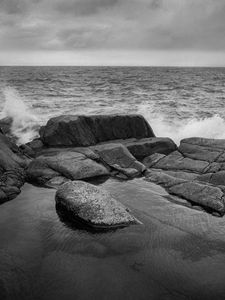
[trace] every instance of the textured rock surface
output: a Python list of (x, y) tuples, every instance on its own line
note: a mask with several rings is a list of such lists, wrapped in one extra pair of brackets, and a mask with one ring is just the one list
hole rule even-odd
[(0, 133), (0, 203), (10, 200), (16, 197), (20, 192), (20, 188), (23, 184), (25, 179), (24, 167), (25, 169), (27, 162), (25, 158), (21, 153), (18, 147), (9, 139), (7, 137)]
[(167, 138), (154, 137), (152, 138), (147, 138), (139, 140), (131, 141), (125, 141), (124, 143), (133, 156), (134, 156), (139, 159), (143, 159), (143, 158), (153, 154), (155, 153), (166, 154), (166, 155), (176, 150), (177, 146), (176, 145), (171, 139)]
[(124, 145), (120, 144), (117, 144), (112, 143), (108, 144), (99, 145), (92, 147), (92, 148), (106, 164), (122, 173), (129, 177), (133, 177), (141, 175), (146, 169), (146, 168), (143, 164), (136, 160), (136, 159), (128, 150)]
[(6, 117), (0, 120), (0, 127), (1, 133), (6, 134), (10, 134), (10, 131), (12, 123), (12, 118), (8, 117)]
[[(217, 212), (222, 216), (225, 212), (225, 140), (220, 140), (200, 138), (189, 138), (181, 141), (178, 151), (175, 151), (166, 156), (160, 156), (155, 154), (145, 159), (145, 163), (151, 170), (146, 173), (149, 180), (162, 185), (172, 194), (186, 199), (190, 201), (201, 205)], [(177, 182), (177, 179), (184, 181), (182, 182)]]
[(131, 224), (136, 224), (137, 220), (129, 213), (127, 208), (126, 208), (112, 197), (108, 192), (103, 189), (87, 183), (80, 181), (71, 181), (60, 186), (56, 193), (56, 204), (58, 208), (64, 210), (76, 221), (80, 221), (91, 227), (98, 229), (104, 228), (105, 229), (109, 229), (119, 227), (127, 226)]
[(140, 138), (154, 137), (154, 134), (150, 126), (141, 115), (103, 115), (81, 116), (66, 115), (64, 116), (57, 117), (50, 119), (47, 123), (47, 125), (40, 130), (40, 136), (45, 145), (52, 146), (87, 146), (94, 145), (98, 143), (117, 139)]
[(103, 165), (87, 157), (83, 154), (75, 151), (72, 149), (50, 149), (32, 161), (28, 167), (27, 172), (27, 177), (28, 181), (36, 183), (42, 185), (49, 185), (48, 181), (53, 181), (53, 178), (58, 177), (62, 177), (73, 180), (84, 179), (99, 176), (106, 175), (110, 174), (109, 173), (108, 169)]

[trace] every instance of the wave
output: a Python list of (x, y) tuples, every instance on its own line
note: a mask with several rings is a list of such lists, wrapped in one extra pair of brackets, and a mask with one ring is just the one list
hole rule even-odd
[(199, 137), (219, 139), (225, 139), (225, 120), (220, 116), (216, 114), (210, 117), (204, 118), (195, 118), (184, 120), (174, 120), (170, 121), (162, 114), (153, 114), (146, 109), (142, 107), (139, 111), (147, 120), (151, 126), (156, 136), (165, 137), (169, 137), (174, 140), (178, 145), (182, 139), (192, 137)]
[(39, 123), (39, 119), (32, 113), (16, 90), (10, 87), (6, 87), (3, 91), (3, 95), (5, 100), (5, 102), (1, 116), (2, 118), (7, 117), (12, 118), (11, 133), (17, 140), (18, 144), (23, 144), (30, 141), (34, 138), (38, 136), (38, 130), (40, 126)]
[[(130, 113), (137, 112), (143, 115), (147, 120), (155, 132), (156, 136), (166, 137), (170, 137), (179, 145), (180, 140), (189, 137), (203, 137), (210, 138), (225, 139), (225, 121), (221, 116), (217, 115), (202, 118), (198, 117), (186, 119), (180, 119), (173, 117), (170, 119), (162, 113), (154, 113), (154, 107), (150, 107), (149, 105), (141, 105), (135, 108), (135, 111), (129, 108), (127, 103), (122, 105), (120, 104), (120, 108), (116, 107), (94, 107), (76, 109), (76, 114), (90, 114), (97, 113), (95, 114), (108, 113), (128, 112)], [(0, 118), (8, 117), (12, 119), (11, 134), (16, 137), (18, 144), (23, 144), (30, 141), (38, 136), (38, 130), (41, 124), (45, 123), (51, 117), (62, 114), (71, 113), (71, 109), (70, 107), (62, 112), (62, 108), (61, 104), (57, 109), (52, 109), (50, 103), (41, 108), (40, 116), (35, 115), (31, 108), (30, 108), (25, 104), (30, 102), (29, 100), (21, 96), (18, 91), (10, 87), (6, 87), (3, 92), (5, 103)]]

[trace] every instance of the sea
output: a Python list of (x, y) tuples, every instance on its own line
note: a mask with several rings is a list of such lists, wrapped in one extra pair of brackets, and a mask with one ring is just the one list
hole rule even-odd
[(141, 67), (82, 67), (78, 66), (64, 67), (50, 67), (46, 66), (36, 67), (0, 67), (0, 118), (10, 116), (13, 120), (12, 131), (17, 138), (19, 143), (25, 143), (38, 136), (38, 125), (44, 125), (51, 117), (63, 114), (99, 114), (122, 113), (140, 113), (147, 119), (157, 136), (166, 136), (171, 138), (177, 143), (184, 138), (195, 136), (211, 138), (225, 138), (225, 68)]

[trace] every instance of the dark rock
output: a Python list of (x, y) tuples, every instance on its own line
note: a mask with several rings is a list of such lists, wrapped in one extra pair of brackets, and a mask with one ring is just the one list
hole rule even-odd
[(151, 155), (144, 158), (143, 163), (147, 168), (151, 168), (152, 167), (161, 159), (165, 157), (165, 155), (163, 154), (157, 153), (155, 153)]
[(49, 151), (33, 160), (28, 167), (27, 172), (27, 180), (41, 185), (48, 185), (48, 181), (56, 177), (62, 176), (68, 179), (74, 180), (81, 179), (85, 179), (93, 177), (105, 175), (109, 175), (109, 170), (104, 166), (91, 159), (88, 158), (83, 154), (76, 152), (72, 149), (49, 149)]
[(185, 157), (179, 152), (175, 151), (170, 154), (164, 158), (158, 161), (154, 166), (154, 168), (168, 170), (175, 170), (188, 171), (193, 172), (200, 173), (204, 172), (205, 168), (208, 167), (209, 163), (205, 161), (196, 160)]
[(196, 144), (194, 144), (192, 143), (192, 139), (184, 139), (186, 140), (182, 140), (179, 147), (179, 151), (185, 156), (196, 160), (200, 160), (210, 162), (214, 162), (218, 158), (221, 153), (221, 149), (211, 148), (209, 146), (205, 146), (201, 144), (202, 140), (201, 138), (198, 144), (197, 141), (199, 140), (195, 140)]
[(180, 178), (176, 178), (167, 174), (162, 171), (158, 170), (150, 170), (147, 175), (146, 180), (159, 184), (166, 188), (169, 193), (185, 199), (203, 206), (217, 212), (222, 215), (225, 213), (225, 197), (223, 191), (218, 187), (206, 185), (198, 182), (186, 180)]
[(163, 187), (168, 189), (169, 188), (175, 185), (176, 185), (187, 182), (186, 180), (174, 177), (167, 174), (163, 171), (162, 170), (158, 170), (150, 169), (152, 170), (148, 170), (148, 172), (146, 175), (146, 180), (149, 181), (154, 182), (154, 183), (162, 185)]
[(6, 201), (10, 200), (14, 198), (18, 195), (20, 191), (20, 187), (24, 184), (25, 178), (25, 174), (24, 169), (27, 164), (27, 160), (22, 154), (19, 148), (7, 137), (0, 133), (0, 202), (2, 203)]
[(140, 115), (103, 115), (81, 116), (66, 115), (50, 119), (47, 124), (40, 132), (41, 139), (46, 146), (76, 146), (78, 147), (94, 145), (98, 143), (112, 140), (121, 139), (138, 138), (138, 139), (150, 137), (154, 137), (154, 134), (150, 126), (144, 118)]
[(30, 147), (35, 153), (38, 152), (44, 148), (44, 145), (40, 138), (37, 138), (33, 140), (32, 141), (27, 143), (26, 146)]
[(94, 146), (92, 148), (102, 160), (104, 163), (108, 165), (112, 168), (117, 170), (129, 177), (135, 177), (141, 175), (146, 169), (146, 168), (143, 164), (136, 160), (136, 159), (128, 150), (125, 146), (121, 144), (117, 144), (109, 143), (110, 144), (105, 144)]
[(23, 154), (31, 158), (34, 158), (36, 154), (33, 150), (32, 148), (27, 145), (23, 144), (25, 145), (20, 145), (19, 147)]
[(168, 138), (162, 138), (154, 137), (152, 138), (148, 138), (139, 140), (131, 141), (125, 141), (124, 143), (133, 156), (141, 160), (145, 157), (146, 157), (155, 153), (165, 154), (166, 155), (176, 150), (177, 148), (176, 144), (170, 139)]
[(169, 192), (176, 195), (184, 198), (193, 202), (212, 209), (222, 215), (225, 213), (225, 197), (222, 191), (218, 187), (210, 186), (202, 184), (195, 182), (187, 182), (172, 186), (169, 188)]
[(110, 229), (114, 228), (127, 226), (131, 224), (137, 224), (138, 222), (128, 211), (128, 209), (126, 208), (112, 197), (107, 191), (98, 187), (81, 181), (74, 181), (63, 184), (57, 191), (56, 194), (56, 204), (58, 209), (62, 209), (68, 212), (70, 218), (71, 218), (75, 221), (79, 221), (87, 225), (96, 229)]
[(0, 120), (0, 125), (1, 133), (4, 134), (10, 134), (12, 123), (13, 122), (12, 118), (8, 117), (6, 117)]
[(225, 186), (225, 171), (222, 171), (214, 173), (209, 173), (202, 175), (197, 178), (198, 181), (207, 182), (214, 185), (218, 186), (220, 185)]

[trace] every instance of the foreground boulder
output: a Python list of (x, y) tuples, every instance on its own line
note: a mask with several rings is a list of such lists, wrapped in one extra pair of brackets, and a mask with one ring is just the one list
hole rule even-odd
[(137, 224), (138, 222), (128, 211), (128, 209), (126, 208), (111, 196), (108, 192), (103, 189), (98, 187), (91, 184), (80, 181), (72, 181), (64, 184), (57, 190), (56, 195), (56, 204), (58, 209), (68, 213), (70, 219), (81, 222), (95, 229), (109, 229), (127, 226), (131, 224)]
[(115, 115), (99, 115), (83, 116), (65, 115), (53, 118), (48, 121), (46, 126), (42, 127), (40, 131), (40, 136), (43, 143), (48, 146), (69, 146), (80, 147), (94, 145), (98, 143), (114, 140), (121, 139), (137, 138), (138, 139), (151, 137), (155, 136), (152, 129), (142, 115), (121, 115), (117, 114)]
[(25, 174), (24, 169), (27, 164), (27, 160), (22, 154), (17, 146), (8, 138), (4, 135), (0, 133), (0, 203), (10, 200), (16, 197), (20, 192), (20, 187), (24, 184), (25, 178)]

